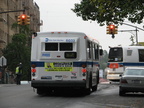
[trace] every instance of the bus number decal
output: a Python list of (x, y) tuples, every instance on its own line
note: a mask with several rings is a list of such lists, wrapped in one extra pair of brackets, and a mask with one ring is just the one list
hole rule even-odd
[(47, 38), (45, 38), (45, 42), (48, 42), (49, 39)]
[(66, 42), (75, 42), (75, 39), (66, 39)]

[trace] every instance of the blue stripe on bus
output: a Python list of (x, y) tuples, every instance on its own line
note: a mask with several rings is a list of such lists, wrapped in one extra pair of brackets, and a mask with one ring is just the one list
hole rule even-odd
[[(86, 61), (88, 62), (73, 62), (73, 67), (81, 67), (83, 64), (88, 65), (98, 65), (100, 63), (96, 62), (90, 62)], [(36, 61), (32, 61), (31, 64), (34, 64), (38, 67), (44, 67), (44, 63), (46, 62), (42, 62), (38, 61), (40, 62)]]
[[(119, 65), (128, 66), (144, 66), (144, 63), (118, 63)], [(110, 64), (109, 62), (108, 65)], [(112, 62), (111, 61), (111, 63), (112, 63)]]

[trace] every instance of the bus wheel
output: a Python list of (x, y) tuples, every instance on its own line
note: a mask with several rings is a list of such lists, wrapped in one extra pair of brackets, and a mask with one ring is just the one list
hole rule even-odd
[(97, 73), (97, 84), (99, 84), (99, 70)]
[(85, 94), (88, 95), (90, 95), (91, 91), (91, 89), (90, 88), (86, 88), (85, 90)]
[(97, 85), (96, 85), (92, 87), (92, 91), (95, 92), (93, 91), (97, 91)]
[(39, 95), (43, 95), (44, 93), (43, 89), (41, 88), (37, 88), (37, 94)]

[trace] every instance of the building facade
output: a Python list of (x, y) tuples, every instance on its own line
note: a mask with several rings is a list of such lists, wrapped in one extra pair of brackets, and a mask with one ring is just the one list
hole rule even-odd
[(23, 11), (16, 12), (12, 12), (4, 13), (2, 12), (13, 11), (24, 10), (25, 8), (25, 14), (29, 15), (30, 17), (30, 26), (29, 24), (30, 29), (32, 32), (36, 32), (40, 31), (40, 13), (38, 5), (32, 0), (0, 0), (0, 50), (4, 48), (7, 44), (11, 42), (12, 38), (12, 35), (18, 33), (18, 30), (12, 29), (12, 25), (17, 22), (18, 16), (21, 14), (23, 14)]

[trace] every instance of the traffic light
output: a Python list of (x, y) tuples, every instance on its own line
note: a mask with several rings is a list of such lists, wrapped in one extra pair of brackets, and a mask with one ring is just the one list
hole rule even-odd
[(118, 32), (118, 27), (114, 25), (110, 24), (112, 25), (108, 25), (107, 28), (107, 34), (117, 34)]
[(23, 14), (21, 15), (22, 25), (26, 25), (26, 23), (27, 15), (25, 14)]
[(18, 24), (21, 25), (26, 25), (30, 24), (30, 16), (29, 16), (25, 14), (20, 14), (22, 15), (18, 16)]
[(115, 29), (114, 34), (118, 34), (118, 26), (115, 26)]
[(109, 30), (110, 34), (114, 34), (115, 26), (116, 25), (109, 25)]
[(19, 25), (22, 25), (22, 22), (20, 16), (18, 16), (18, 20), (17, 20)]
[(30, 16), (27, 15), (26, 24), (29, 25), (30, 23)]

